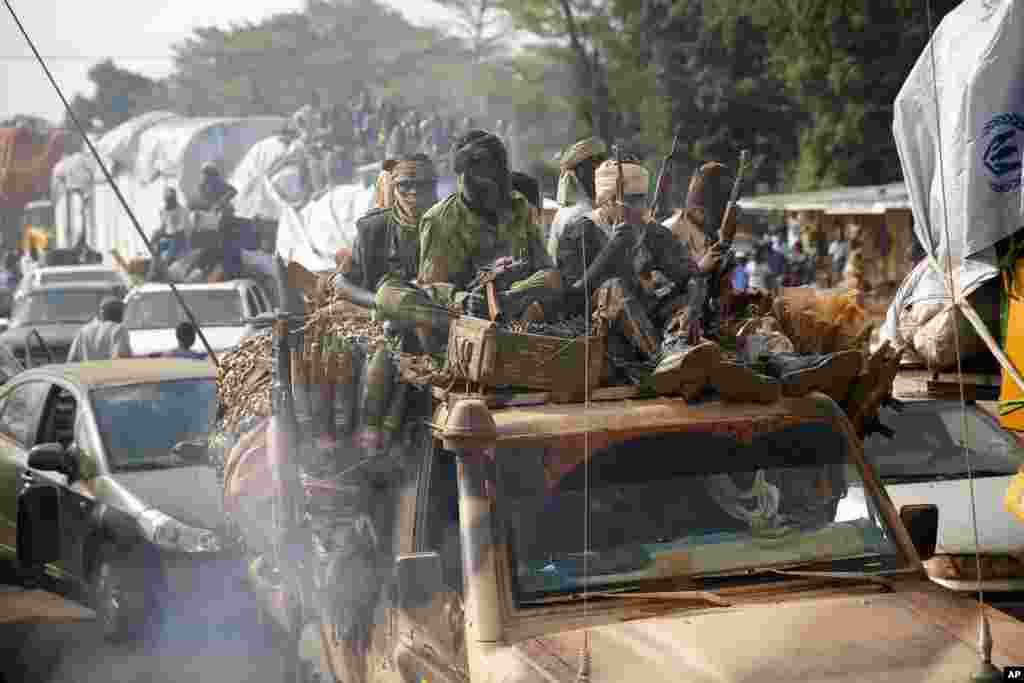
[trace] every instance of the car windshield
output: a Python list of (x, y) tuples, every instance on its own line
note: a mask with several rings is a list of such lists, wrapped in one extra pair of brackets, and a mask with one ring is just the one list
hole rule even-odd
[[(920, 401), (904, 403), (902, 414), (884, 408), (880, 416), (883, 423), (895, 432), (893, 440), (875, 433), (864, 441), (865, 455), (885, 482), (933, 480), (967, 477), (968, 469), (962, 446), (963, 423), (960, 403), (953, 401)], [(1002, 430), (995, 421), (984, 414), (975, 406), (966, 406), (967, 440), (972, 469), (977, 476), (1006, 476), (1015, 474), (1024, 461), (1024, 450), (1013, 437)]]
[(101, 302), (106, 296), (111, 296), (112, 292), (99, 290), (66, 290), (37, 291), (16, 303), (11, 316), (12, 327), (23, 326), (29, 324), (60, 323), (85, 323), (96, 316)]
[[(155, 329), (174, 328), (180, 323), (189, 320), (171, 291), (140, 293), (126, 303), (125, 324), (130, 329)], [(180, 291), (184, 299), (200, 326), (238, 326), (244, 324), (241, 298), (236, 290), (212, 290), (190, 291)]]
[(828, 423), (788, 421), (741, 429), (742, 438), (721, 429), (652, 434), (604, 444), (592, 433), (590, 467), (583, 466), (583, 436), (529, 445), (500, 445), (496, 451), (499, 518), (516, 567), (512, 573), (519, 603), (571, 595), (584, 586), (584, 503), (589, 496), (589, 556), (586, 569), (591, 589), (661, 584), (682, 578), (693, 580), (763, 568), (826, 563), (832, 569), (874, 571), (904, 566), (888, 526), (882, 521), (871, 494), (866, 494), (859, 468), (851, 462), (845, 438)]
[(57, 271), (48, 271), (40, 274), (40, 284), (45, 285), (58, 284), (62, 284), (70, 282), (98, 282), (121, 283), (120, 277), (115, 271), (103, 270), (86, 271), (66, 270), (59, 270)]
[(169, 460), (172, 448), (182, 442), (203, 437), (210, 432), (215, 415), (216, 405), (216, 387), (213, 379), (189, 379), (96, 389), (90, 394), (99, 430), (105, 443), (108, 463), (112, 470), (137, 469), (149, 465), (186, 464)]

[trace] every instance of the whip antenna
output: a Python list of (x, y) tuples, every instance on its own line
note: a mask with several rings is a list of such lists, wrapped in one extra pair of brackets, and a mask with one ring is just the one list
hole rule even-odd
[[(133, 226), (152, 257), (157, 260), (157, 254), (112, 176), (69, 103), (11, 4), (9, 0), (4, 0), (4, 3), (25, 40), (63, 104), (67, 114), (84, 141), (128, 216)], [(168, 282), (173, 293), (195, 330), (214, 365), (219, 367), (219, 362), (202, 329), (174, 283)]]
[[(973, 470), (968, 442), (968, 428), (966, 400), (963, 373), (959, 325), (954, 323), (953, 328), (961, 413), (961, 445), (967, 467), (970, 498), (970, 510), (974, 541), (974, 550), (976, 570), (976, 589), (978, 596), (979, 624), (979, 653), (981, 660), (979, 670), (972, 676), (972, 681), (1000, 681), (1000, 673), (991, 663), (992, 640), (990, 627), (985, 611), (984, 592), (982, 586), (982, 571)], [(952, 263), (952, 244), (949, 225), (948, 208), (946, 197), (945, 170), (943, 154), (935, 54), (935, 31), (932, 12), (931, 0), (924, 0), (929, 31), (928, 49), (931, 68), (931, 78), (936, 117), (936, 132), (939, 142), (937, 151), (940, 173), (939, 173), (943, 215), (943, 229), (947, 247), (946, 262), (947, 285), (952, 301), (954, 314), (960, 313), (960, 297), (955, 287)]]

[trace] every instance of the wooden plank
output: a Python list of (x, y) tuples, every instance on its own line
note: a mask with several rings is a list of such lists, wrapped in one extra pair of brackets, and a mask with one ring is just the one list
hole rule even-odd
[(93, 620), (97, 617), (94, 611), (53, 593), (37, 589), (7, 588), (0, 592), (0, 624), (51, 624), (68, 623)]

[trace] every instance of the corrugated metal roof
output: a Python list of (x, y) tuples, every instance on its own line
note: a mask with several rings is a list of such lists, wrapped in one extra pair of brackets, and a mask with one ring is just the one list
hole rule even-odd
[(755, 196), (740, 200), (740, 207), (747, 210), (775, 210), (798, 211), (819, 210), (830, 214), (875, 213), (883, 213), (887, 210), (911, 208), (910, 199), (904, 182), (881, 185), (837, 188), (812, 192)]

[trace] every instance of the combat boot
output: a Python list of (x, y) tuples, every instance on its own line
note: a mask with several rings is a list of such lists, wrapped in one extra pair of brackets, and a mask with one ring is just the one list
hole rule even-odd
[(720, 363), (721, 352), (719, 346), (713, 342), (705, 342), (694, 345), (687, 345), (683, 339), (678, 338), (663, 343), (661, 359), (649, 379), (650, 387), (659, 395), (681, 394), (689, 401), (708, 385), (709, 378), (716, 370)]
[(723, 362), (719, 363), (709, 378), (709, 382), (724, 400), (745, 403), (773, 403), (781, 397), (781, 387), (779, 382), (775, 379), (755, 372), (746, 366), (731, 362)]
[(863, 363), (863, 357), (860, 351), (851, 350), (825, 355), (804, 355), (793, 353), (780, 353), (767, 356), (766, 365), (768, 373), (780, 379), (783, 395), (789, 397), (801, 397), (815, 390), (824, 393), (837, 402), (841, 402), (846, 396), (850, 387), (860, 374)]

